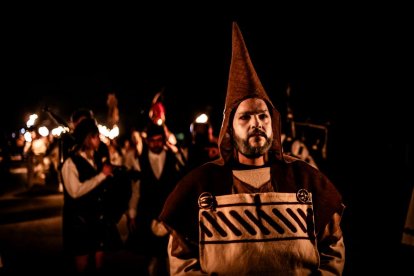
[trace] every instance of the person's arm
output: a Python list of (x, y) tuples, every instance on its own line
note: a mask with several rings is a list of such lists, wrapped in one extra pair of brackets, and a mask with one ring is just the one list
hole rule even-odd
[(128, 151), (124, 157), (123, 164), (126, 168), (128, 170), (137, 171), (141, 171), (140, 164), (137, 157), (136, 156), (136, 151)]
[[(140, 179), (132, 179), (131, 182), (131, 196), (128, 205), (128, 209), (126, 213), (127, 221), (127, 226), (130, 231), (135, 231), (135, 220), (137, 213), (137, 209), (138, 203), (140, 196)], [(130, 171), (136, 172), (140, 172), (141, 170), (139, 162), (134, 151), (130, 151), (127, 155), (125, 159), (124, 166)]]
[(128, 209), (126, 214), (127, 218), (127, 226), (130, 232), (135, 230), (135, 219), (137, 215), (137, 209), (138, 203), (140, 196), (140, 180), (134, 180), (136, 181), (131, 181), (131, 196), (128, 205)]
[(79, 174), (77, 169), (71, 158), (68, 158), (64, 164), (61, 171), (62, 173), (63, 182), (67, 191), (70, 196), (74, 198), (78, 198), (88, 193), (104, 181), (109, 173), (106, 174), (104, 171), (101, 172), (97, 175), (81, 183), (79, 179)]
[(320, 237), (318, 244), (318, 250), (320, 254), (320, 267), (319, 269), (320, 275), (342, 275), (344, 269), (345, 257), (345, 247), (343, 238), (343, 234), (340, 225), (341, 217), (338, 213), (334, 213), (333, 217), (324, 230)]
[(170, 276), (189, 275), (208, 275), (201, 271), (200, 265), (198, 257), (198, 249), (186, 242), (184, 238), (174, 231), (171, 230), (168, 245), (168, 252), (170, 272)]

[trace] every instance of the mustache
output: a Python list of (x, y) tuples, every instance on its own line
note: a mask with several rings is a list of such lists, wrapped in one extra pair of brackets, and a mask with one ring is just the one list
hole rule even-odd
[(265, 132), (261, 130), (256, 128), (257, 129), (255, 129), (248, 135), (249, 139), (251, 137), (258, 136), (262, 136), (266, 138), (267, 138), (267, 136)]

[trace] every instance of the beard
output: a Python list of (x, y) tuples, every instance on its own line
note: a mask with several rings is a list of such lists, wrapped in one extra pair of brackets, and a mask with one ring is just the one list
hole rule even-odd
[[(261, 132), (260, 135), (258, 138), (255, 133), (248, 136), (246, 140), (234, 134), (233, 141), (236, 149), (245, 156), (249, 158), (255, 158), (259, 157), (263, 155), (270, 149), (273, 139), (273, 137), (267, 137), (266, 133)], [(260, 137), (264, 137), (265, 138), (265, 142), (264, 144), (260, 146), (256, 145), (252, 145), (249, 141), (251, 138), (256, 139), (257, 139)]]
[(163, 151), (164, 147), (162, 146), (156, 146), (149, 148), (150, 151), (155, 154), (159, 154)]

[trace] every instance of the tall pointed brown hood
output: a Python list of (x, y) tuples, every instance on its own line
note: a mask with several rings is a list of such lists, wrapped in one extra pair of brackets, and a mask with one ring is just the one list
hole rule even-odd
[(272, 115), (272, 124), (274, 139), (271, 147), (269, 153), (274, 155), (278, 159), (282, 159), (282, 151), (280, 135), (280, 115), (270, 100), (255, 70), (251, 60), (241, 32), (236, 22), (233, 22), (232, 39), (232, 53), (226, 97), (222, 124), (219, 136), (219, 144), (221, 161), (228, 162), (234, 157), (234, 150), (230, 133), (229, 124), (231, 128), (231, 123), (232, 115), (238, 106), (240, 102), (248, 98), (259, 98), (265, 100)]

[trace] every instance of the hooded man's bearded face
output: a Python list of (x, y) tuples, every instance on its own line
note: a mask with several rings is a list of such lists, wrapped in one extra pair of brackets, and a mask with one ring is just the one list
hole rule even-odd
[(264, 100), (257, 98), (250, 98), (241, 102), (237, 108), (233, 120), (233, 142), (236, 149), (248, 158), (256, 158), (266, 153), (271, 146), (273, 138), (271, 114), (270, 114), (267, 106)]

